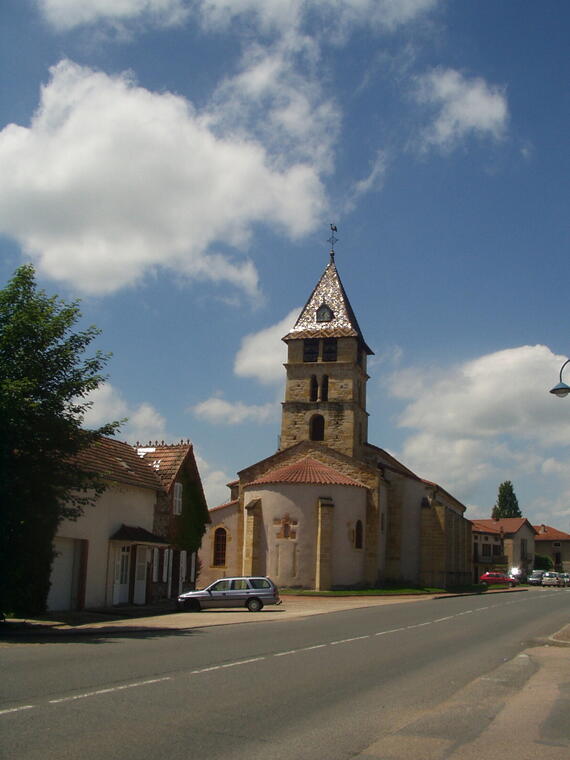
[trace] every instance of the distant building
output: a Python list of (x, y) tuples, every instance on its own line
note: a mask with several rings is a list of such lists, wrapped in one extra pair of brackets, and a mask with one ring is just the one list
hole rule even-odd
[(471, 520), (473, 544), (473, 582), (478, 583), (480, 576), (487, 571), (494, 570), (508, 573), (509, 567), (509, 559), (505, 553), (504, 544), (504, 530), (494, 524), (490, 525), (488, 520)]
[(339, 276), (331, 250), (331, 259), (291, 331), (283, 338), (288, 348), (279, 451), (239, 471), (237, 480), (230, 483), (230, 501), (210, 511), (211, 521), (200, 550), (200, 584), (232, 574), (268, 574), (281, 586), (323, 589), (372, 585), (392, 581), (439, 587), (471, 582), (471, 525), (463, 516), (466, 507), (437, 484), (422, 479), (386, 451), (368, 443), (368, 413), (366, 407), (367, 357), (371, 355)]
[(555, 570), (559, 572), (570, 572), (570, 534), (569, 534), (547, 525), (543, 524), (533, 526), (536, 532), (535, 539), (536, 553), (547, 556), (552, 560)]
[[(477, 542), (476, 536), (483, 537), (479, 542), (479, 567), (483, 556), (483, 544), (490, 543), (492, 536), (496, 536), (498, 531), (502, 538), (507, 571), (517, 567), (523, 576), (531, 572), (534, 567), (535, 541), (535, 529), (525, 517), (520, 518), (484, 519), (475, 519), (471, 521), (473, 527), (473, 542)], [(485, 539), (485, 531), (489, 538), (488, 543)], [(497, 569), (504, 563), (497, 563)]]

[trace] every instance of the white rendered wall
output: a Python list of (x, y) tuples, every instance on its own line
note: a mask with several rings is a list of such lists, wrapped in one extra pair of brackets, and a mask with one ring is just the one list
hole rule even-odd
[[(263, 546), (258, 548), (265, 554), (265, 572), (280, 586), (314, 588), (315, 582), (317, 531), (317, 506), (319, 498), (328, 497), (333, 500), (333, 534), (331, 551), (332, 559), (331, 577), (333, 585), (350, 585), (363, 582), (365, 549), (354, 549), (354, 530), (357, 519), (362, 521), (365, 536), (366, 530), (366, 489), (357, 487), (334, 485), (328, 486), (308, 484), (269, 484), (261, 488), (250, 487), (245, 490), (245, 505), (255, 499), (261, 499), (263, 530)], [(288, 517), (293, 524), (290, 529), (295, 532), (295, 537), (278, 538), (282, 523)]]
[(82, 516), (76, 521), (63, 521), (58, 527), (57, 538), (88, 539), (88, 551), (85, 593), (85, 607), (101, 607), (112, 603), (112, 592), (113, 576), (109, 572), (110, 550), (109, 538), (124, 524), (131, 526), (140, 527), (152, 532), (156, 491), (149, 489), (117, 485), (107, 489), (96, 502), (94, 506), (85, 508)]

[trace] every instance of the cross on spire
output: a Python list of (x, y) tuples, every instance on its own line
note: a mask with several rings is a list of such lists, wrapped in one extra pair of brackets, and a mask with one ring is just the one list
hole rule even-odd
[(332, 222), (330, 225), (331, 235), (327, 241), (331, 244), (330, 257), (331, 263), (334, 262), (335, 253), (334, 249), (334, 245), (339, 239), (334, 235), (337, 231), (337, 227)]

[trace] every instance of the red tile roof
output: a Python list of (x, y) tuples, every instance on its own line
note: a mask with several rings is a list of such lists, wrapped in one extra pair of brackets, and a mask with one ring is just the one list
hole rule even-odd
[(210, 508), (210, 512), (218, 510), (239, 504), (239, 499), (235, 499), (220, 505)]
[(251, 486), (263, 484), (284, 483), (296, 483), (342, 485), (356, 486), (366, 488), (366, 486), (309, 456), (294, 463), (268, 472), (245, 486)]
[(497, 520), (492, 518), (488, 519), (479, 519), (470, 521), (473, 523), (475, 522), (482, 526), (480, 530), (490, 531), (488, 530), (494, 528), (498, 530), (502, 528), (504, 534), (514, 534), (526, 523), (531, 530), (535, 530), (526, 518), (522, 517), (520, 518), (504, 518)]
[(161, 482), (154, 471), (138, 457), (133, 447), (127, 443), (104, 437), (77, 455), (76, 460), (83, 469), (97, 473), (102, 479), (158, 490), (162, 490)]
[(538, 534), (535, 537), (535, 541), (553, 541), (570, 540), (570, 535), (553, 527), (542, 524), (540, 525), (535, 525), (534, 528)]
[(139, 456), (157, 475), (165, 489), (169, 490), (185, 459), (189, 451), (193, 448), (191, 443), (169, 444), (162, 443), (159, 445), (140, 447), (136, 448)]
[[(501, 534), (500, 528), (493, 525), (488, 525), (486, 520), (469, 520), (472, 524), (472, 529), (478, 532), (484, 532), (488, 533)], [(494, 522), (494, 520), (490, 522)]]

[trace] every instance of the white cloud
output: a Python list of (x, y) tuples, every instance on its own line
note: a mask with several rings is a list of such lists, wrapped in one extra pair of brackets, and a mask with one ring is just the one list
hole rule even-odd
[(258, 141), (210, 129), (208, 113), (198, 114), (187, 100), (169, 93), (156, 94), (134, 84), (126, 75), (111, 77), (64, 60), (52, 69), (50, 82), (42, 89), (41, 103), (29, 128), (9, 124), (0, 134), (0, 232), (16, 239), (44, 274), (88, 293), (109, 293), (136, 282), (160, 267), (194, 278), (230, 282), (252, 295), (257, 293), (258, 275), (252, 262), (240, 255), (234, 260), (214, 250), (220, 240), (239, 249), (247, 244), (253, 224), (263, 223), (277, 226), (293, 237), (309, 232), (324, 207), (323, 190), (316, 170), (308, 163), (296, 163), (275, 168), (275, 160)]
[(87, 411), (84, 418), (84, 424), (86, 428), (95, 428), (112, 421), (127, 418), (128, 422), (121, 426), (118, 436), (133, 443), (137, 441), (160, 440), (168, 439), (165, 419), (150, 403), (144, 402), (134, 408), (126, 401), (120, 391), (109, 383), (103, 383), (86, 398), (93, 404)]
[(355, 182), (349, 193), (347, 201), (345, 205), (345, 211), (348, 212), (352, 210), (360, 197), (370, 192), (375, 192), (381, 190), (383, 186), (387, 169), (387, 155), (385, 151), (378, 150), (374, 159), (371, 163), (370, 170), (367, 176), (360, 180)]
[(286, 360), (287, 350), (285, 343), (281, 340), (292, 328), (300, 312), (300, 308), (295, 308), (285, 318), (276, 324), (244, 337), (235, 358), (234, 365), (234, 373), (240, 377), (251, 377), (264, 384), (281, 384), (284, 377), (283, 364)]
[(196, 416), (215, 424), (234, 425), (253, 422), (259, 424), (275, 421), (278, 417), (279, 405), (275, 403), (269, 403), (261, 405), (248, 405), (240, 401), (231, 402), (219, 397), (212, 397), (193, 407), (193, 411)]
[(563, 357), (555, 355), (546, 346), (536, 345), (507, 349), (483, 356), (452, 368), (440, 369), (413, 367), (393, 373), (390, 380), (391, 393), (395, 397), (406, 400), (407, 404), (399, 419), (399, 426), (413, 430), (406, 440), (399, 455), (406, 464), (421, 475), (438, 482), (465, 500), (471, 496), (478, 485), (491, 478), (502, 480), (509, 478), (509, 473), (517, 473), (522, 477), (532, 474), (563, 475), (563, 465), (549, 454), (550, 446), (570, 446), (570, 415), (560, 416), (560, 401), (547, 392), (557, 379)]
[(422, 142), (424, 148), (434, 146), (444, 149), (450, 149), (469, 134), (491, 137), (497, 140), (504, 135), (508, 119), (508, 107), (504, 88), (489, 84), (481, 77), (465, 78), (458, 70), (438, 68), (418, 78), (415, 96), (418, 102), (423, 103), (438, 109), (438, 113), (434, 121), (423, 133)]
[(48, 22), (59, 31), (65, 31), (78, 27), (103, 22), (114, 24), (132, 21), (138, 18), (144, 18), (159, 26), (167, 26), (177, 24), (183, 21), (188, 15), (188, 3), (184, 0), (36, 0), (39, 8)]
[(182, 23), (191, 11), (197, 13), (206, 27), (228, 29), (240, 17), (255, 25), (260, 31), (286, 33), (298, 27), (309, 15), (317, 13), (322, 17), (323, 35), (341, 37), (350, 27), (366, 25), (391, 31), (424, 15), (439, 4), (439, 0), (36, 0), (38, 7), (48, 22), (57, 30), (64, 31), (77, 27), (102, 23), (114, 24), (141, 21), (161, 26)]
[(199, 449), (194, 448), (194, 453), (201, 480), (205, 494), (207, 503), (209, 508), (225, 503), (229, 500), (230, 493), (226, 484), (232, 480), (223, 470), (215, 469), (200, 455)]

